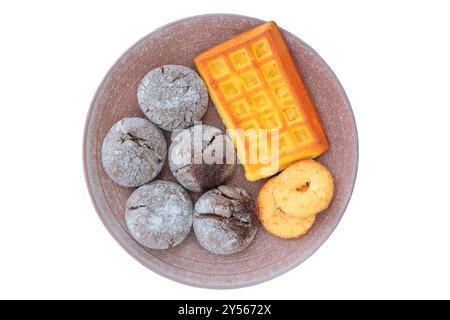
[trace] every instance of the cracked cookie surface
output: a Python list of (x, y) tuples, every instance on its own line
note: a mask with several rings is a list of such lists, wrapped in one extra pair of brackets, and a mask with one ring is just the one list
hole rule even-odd
[(124, 118), (113, 125), (107, 134), (103, 142), (102, 149), (102, 161), (105, 171), (109, 177), (121, 186), (130, 187), (136, 187), (144, 184), (152, 180), (158, 175), (162, 168), (167, 155), (167, 145), (163, 135), (162, 131), (149, 121), (142, 118)]
[(256, 205), (254, 199), (243, 189), (231, 186), (222, 185), (215, 189), (210, 190), (200, 197), (196, 203), (194, 209), (194, 219), (193, 226), (197, 239), (201, 246), (210, 252), (216, 254), (232, 254), (243, 250), (250, 245), (256, 234), (258, 227), (258, 219), (256, 213)]
[(187, 67), (179, 65), (165, 65), (152, 70), (144, 76), (139, 85), (137, 93), (138, 102), (141, 109), (148, 118), (148, 119), (161, 128), (168, 131), (173, 131), (177, 129), (183, 129), (192, 126), (194, 122), (200, 120), (206, 111), (208, 103), (208, 93), (203, 81), (195, 71)]
[(189, 190), (196, 192), (202, 192), (223, 184), (232, 174), (234, 170), (236, 162), (236, 154), (231, 140), (220, 129), (207, 125), (197, 125), (179, 132), (174, 138), (169, 147), (169, 152), (168, 159), (170, 170), (179, 183)]
[(193, 215), (193, 207), (191, 199), (185, 190), (177, 184), (169, 181), (156, 180), (138, 188), (127, 200), (125, 218), (128, 229), (133, 238), (141, 244), (149, 248), (156, 249), (166, 249), (177, 245), (182, 242), (191, 230)]

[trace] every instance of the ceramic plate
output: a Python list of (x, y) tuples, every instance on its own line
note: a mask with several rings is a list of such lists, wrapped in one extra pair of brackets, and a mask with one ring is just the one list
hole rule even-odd
[[(307, 235), (295, 240), (283, 240), (272, 236), (260, 228), (252, 244), (242, 252), (227, 256), (213, 255), (201, 248), (192, 231), (182, 244), (168, 250), (151, 250), (140, 245), (128, 234), (124, 219), (125, 202), (134, 189), (120, 187), (107, 176), (101, 165), (101, 145), (106, 134), (115, 122), (125, 117), (135, 116), (144, 117), (138, 106), (136, 94), (139, 81), (151, 69), (166, 64), (179, 64), (194, 68), (193, 59), (196, 55), (264, 21), (253, 18), (231, 15), (207, 15), (188, 18), (167, 25), (149, 34), (129, 49), (108, 72), (95, 95), (87, 117), (84, 140), (84, 165), (86, 178), (91, 197), (99, 216), (106, 227), (120, 245), (137, 260), (150, 269), (165, 277), (193, 286), (213, 288), (232, 288), (253, 285), (274, 278), (299, 265), (319, 248), (335, 229), (345, 210), (352, 192), (356, 176), (358, 157), (358, 146), (356, 126), (350, 104), (342, 87), (333, 72), (319, 55), (310, 47), (291, 33), (284, 31), (284, 36), (321, 115), (331, 148), (317, 160), (329, 167), (335, 178), (335, 196), (329, 208), (318, 216), (314, 226)], [(245, 188), (256, 198), (263, 181), (252, 183), (246, 182), (241, 166), (228, 183)], [(203, 119), (204, 123), (225, 129), (211, 101)], [(166, 165), (158, 178), (174, 181)], [(192, 201), (196, 200), (200, 195), (191, 193)], [(166, 140), (170, 142), (170, 135), (166, 133)]]

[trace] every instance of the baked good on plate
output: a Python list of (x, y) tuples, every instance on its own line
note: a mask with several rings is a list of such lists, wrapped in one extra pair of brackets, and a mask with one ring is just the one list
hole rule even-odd
[(216, 254), (232, 254), (244, 250), (252, 241), (258, 229), (258, 219), (256, 213), (256, 205), (254, 199), (244, 190), (237, 187), (222, 185), (215, 189), (210, 190), (200, 197), (196, 203), (194, 209), (194, 220), (193, 224), (196, 237), (201, 246), (210, 252)]
[(299, 161), (291, 165), (280, 174), (277, 179), (278, 183), (273, 191), (275, 201), (278, 207), (287, 214), (300, 218), (304, 218), (318, 213), (326, 209), (329, 205), (333, 197), (334, 191), (334, 186), (333, 177), (329, 170), (323, 165), (316, 161), (311, 159)]
[(129, 231), (133, 238), (142, 245), (154, 249), (166, 249), (177, 245), (182, 242), (191, 230), (192, 223), (193, 207), (191, 199), (185, 190), (179, 185), (173, 182), (159, 180), (155, 180), (136, 189), (129, 198), (126, 204), (125, 220)]
[[(200, 74), (205, 81), (213, 101), (233, 140), (239, 157), (244, 166), (247, 180), (253, 181), (273, 175), (299, 159), (314, 158), (328, 149), (328, 142), (319, 115), (279, 29), (274, 22), (268, 22), (247, 31), (221, 44), (202, 53), (195, 58), (195, 63)], [(269, 143), (258, 134), (265, 132), (262, 137), (269, 136)], [(272, 143), (272, 138), (277, 141)]]
[(311, 215), (305, 218), (299, 218), (285, 213), (276, 204), (273, 194), (274, 190), (278, 187), (279, 179), (278, 177), (274, 177), (266, 182), (261, 189), (257, 199), (257, 204), (259, 220), (264, 229), (271, 234), (279, 238), (288, 239), (297, 238), (307, 233), (315, 222), (316, 215)]
[(137, 95), (139, 105), (142, 111), (148, 118), (151, 121), (161, 128), (168, 131), (173, 131), (177, 129), (183, 129), (192, 126), (194, 122), (200, 120), (206, 111), (208, 103), (208, 92), (202, 80), (195, 71), (187, 67), (179, 65), (165, 65), (150, 71), (144, 76), (139, 85)]
[(169, 147), (169, 166), (173, 175), (183, 187), (191, 191), (198, 192), (202, 192), (223, 184), (232, 174), (236, 164), (236, 159), (235, 152), (230, 139), (220, 129), (206, 125), (196, 125), (180, 132), (176, 135)]
[(110, 178), (120, 185), (127, 187), (136, 187), (144, 184), (154, 179), (160, 172), (166, 158), (167, 150), (167, 145), (164, 137), (162, 131), (149, 121), (142, 118), (124, 118), (113, 125), (104, 139), (102, 146), (102, 160), (103, 168)]

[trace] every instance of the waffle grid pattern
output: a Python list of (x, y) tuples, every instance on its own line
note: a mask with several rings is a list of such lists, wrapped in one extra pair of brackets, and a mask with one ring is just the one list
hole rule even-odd
[(285, 81), (285, 75), (280, 67), (280, 63), (272, 51), (273, 46), (267, 37), (262, 36), (243, 43), (237, 47), (223, 51), (205, 62), (207, 73), (220, 100), (225, 106), (226, 111), (236, 127), (244, 130), (279, 129), (279, 151), (281, 156), (294, 152), (298, 148), (303, 148), (313, 140), (312, 132), (304, 121), (304, 115), (301, 107), (297, 105)]

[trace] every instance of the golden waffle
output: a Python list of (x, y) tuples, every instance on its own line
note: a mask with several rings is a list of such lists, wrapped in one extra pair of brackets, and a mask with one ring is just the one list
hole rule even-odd
[[(213, 101), (233, 140), (240, 160), (244, 166), (247, 180), (254, 181), (272, 175), (297, 160), (316, 157), (328, 149), (328, 143), (319, 116), (305, 85), (297, 69), (279, 29), (274, 22), (268, 22), (241, 34), (195, 57), (195, 63), (208, 88)], [(254, 137), (235, 133), (232, 129), (255, 130), (273, 130), (269, 136), (277, 138), (279, 153), (272, 153), (275, 144), (267, 145), (256, 138), (256, 147)], [(251, 158), (251, 151), (257, 149), (258, 159)], [(270, 156), (277, 154), (277, 160)]]

